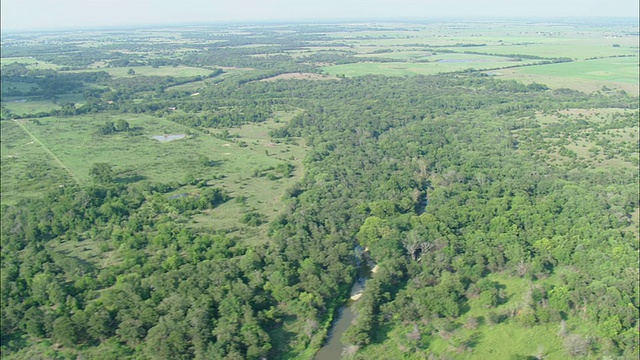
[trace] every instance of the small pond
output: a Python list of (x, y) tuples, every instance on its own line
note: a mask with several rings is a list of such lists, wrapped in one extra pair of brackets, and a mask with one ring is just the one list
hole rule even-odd
[(162, 142), (166, 142), (184, 138), (186, 137), (186, 134), (168, 134), (170, 135), (164, 134), (166, 135), (160, 135), (154, 136), (151, 138)]

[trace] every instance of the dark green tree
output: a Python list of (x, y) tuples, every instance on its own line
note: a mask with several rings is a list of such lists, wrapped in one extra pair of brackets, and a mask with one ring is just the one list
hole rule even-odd
[(104, 184), (111, 183), (114, 178), (114, 172), (111, 164), (107, 163), (95, 163), (90, 170), (89, 174), (93, 179), (96, 183)]

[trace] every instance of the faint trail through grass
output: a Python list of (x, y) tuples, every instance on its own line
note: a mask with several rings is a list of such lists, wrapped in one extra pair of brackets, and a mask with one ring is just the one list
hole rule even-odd
[(80, 181), (74, 173), (52, 152), (35, 136), (18, 120), (12, 120), (17, 124), (36, 142), (60, 165), (64, 169), (65, 169), (78, 185), (80, 185)]

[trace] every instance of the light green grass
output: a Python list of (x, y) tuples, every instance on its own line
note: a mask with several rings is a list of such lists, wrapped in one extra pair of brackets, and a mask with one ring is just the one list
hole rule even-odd
[[(222, 79), (250, 71), (255, 70), (250, 68), (245, 68), (221, 67), (224, 72), (217, 76), (212, 78), (208, 78), (203, 80), (191, 82), (184, 84), (169, 87), (165, 90), (193, 91), (195, 91), (211, 86)], [(212, 70), (206, 75), (214, 71)]]
[(584, 61), (544, 65), (530, 66), (517, 69), (520, 73), (535, 75), (585, 79), (592, 80), (629, 83), (638, 85), (639, 69), (639, 61), (638, 57), (626, 57), (624, 58), (615, 58), (599, 59)]
[[(106, 71), (115, 78), (125, 77), (146, 76), (165, 76), (182, 77), (205, 76), (211, 74), (214, 70), (203, 68), (180, 66), (175, 67), (171, 66), (163, 66), (156, 68), (149, 66), (139, 66), (135, 67), (124, 67), (108, 68), (85, 70), (82, 71), (90, 71), (94, 72), (97, 70)], [(133, 69), (135, 73), (134, 75), (128, 75), (128, 70)]]
[(42, 146), (37, 143), (13, 121), (4, 120), (0, 122), (0, 148), (1, 152), (0, 161), (1, 172), (0, 191), (0, 197), (2, 204), (13, 204), (21, 198), (30, 197), (39, 197), (44, 192), (62, 185), (71, 185), (75, 182), (64, 169), (55, 162)]
[(62, 95), (58, 95), (55, 103), (50, 100), (43, 99), (40, 97), (9, 97), (3, 98), (2, 105), (12, 112), (19, 115), (33, 114), (41, 112), (49, 112), (49, 111), (61, 108), (60, 104), (69, 103), (77, 104), (82, 102), (83, 98), (81, 94), (66, 94)]
[[(612, 39), (604, 43), (598, 40), (577, 38), (569, 39), (558, 38), (552, 43), (538, 43), (527, 45), (517, 45), (517, 40), (512, 44), (488, 46), (468, 50), (472, 51), (476, 51), (494, 54), (515, 54), (530, 55), (544, 57), (564, 57), (581, 60), (596, 57), (607, 57), (623, 55), (633, 55), (638, 53), (637, 49), (633, 49), (629, 43), (629, 40), (617, 39)], [(627, 46), (613, 47), (613, 43), (617, 43), (625, 41)], [(541, 40), (533, 38), (534, 43)], [(456, 49), (451, 48), (451, 50), (460, 50)]]
[[(236, 157), (236, 150), (245, 149), (255, 156), (256, 161), (241, 163), (243, 159), (235, 159), (227, 177), (221, 180), (213, 180), (209, 182), (228, 190), (232, 197), (243, 196), (247, 198), (245, 203), (230, 201), (218, 207), (193, 218), (197, 226), (202, 226), (228, 230), (232, 229), (246, 241), (253, 242), (260, 242), (266, 240), (266, 225), (258, 228), (238, 224), (238, 220), (246, 211), (255, 210), (266, 216), (268, 222), (282, 211), (282, 197), (285, 191), (303, 176), (302, 161), (305, 155), (305, 149), (300, 139), (298, 139), (299, 145), (271, 142), (268, 134), (270, 130), (282, 126), (291, 119), (295, 112), (279, 112), (274, 117), (278, 122), (271, 120), (264, 123), (245, 125), (239, 128), (229, 130), (234, 140), (222, 143), (225, 152), (222, 153), (224, 159), (231, 159)], [(282, 163), (291, 163), (295, 167), (291, 177), (285, 178), (278, 176), (278, 180), (270, 180), (266, 175), (270, 173), (277, 175), (273, 170), (265, 171), (263, 176), (254, 177), (253, 172), (257, 169), (265, 169), (271, 166), (276, 166)], [(245, 142), (249, 146), (242, 148), (237, 145), (241, 142)], [(223, 168), (228, 164), (224, 163)], [(214, 132), (220, 130), (210, 130)]]
[[(369, 53), (359, 54), (360, 57), (375, 58), (382, 58), (401, 59), (405, 60), (436, 62), (442, 60), (461, 60), (468, 61), (472, 63), (493, 62), (513, 62), (513, 58), (501, 56), (493, 56), (473, 54), (455, 53), (443, 53), (436, 51), (394, 51), (394, 52), (374, 54), (375, 53)], [(519, 64), (523, 62), (514, 62), (514, 64)], [(532, 61), (525, 61), (526, 64)]]
[(605, 87), (622, 90), (632, 95), (636, 96), (640, 93), (638, 57), (626, 57), (622, 58), (608, 58), (555, 64), (530, 66), (500, 70), (492, 73), (500, 78), (513, 79), (527, 83), (536, 82), (546, 84), (552, 89), (563, 88), (569, 88), (586, 92), (594, 92)]
[[(145, 115), (110, 115), (104, 114), (61, 118), (53, 117), (38, 119), (39, 125), (29, 120), (19, 120), (21, 125), (42, 143), (42, 147), (14, 122), (3, 121), (3, 153), (2, 157), (3, 179), (2, 196), (10, 201), (20, 198), (24, 191), (32, 193), (66, 183), (73, 183), (72, 177), (65, 173), (65, 166), (82, 185), (92, 183), (89, 172), (93, 163), (104, 162), (112, 164), (118, 181), (148, 181), (180, 184), (190, 175), (207, 184), (225, 189), (233, 199), (219, 207), (194, 216), (190, 225), (234, 232), (250, 242), (266, 241), (266, 224), (256, 228), (239, 223), (238, 219), (247, 211), (257, 211), (270, 220), (283, 210), (282, 194), (302, 177), (302, 160), (305, 154), (303, 144), (272, 143), (268, 135), (270, 130), (284, 125), (296, 112), (278, 112), (271, 121), (229, 129), (232, 136), (228, 141), (212, 136), (222, 130), (214, 129), (208, 134), (163, 119)], [(139, 135), (120, 133), (99, 136), (96, 131), (106, 121), (116, 121), (124, 118)], [(153, 139), (154, 135), (189, 133), (193, 133), (186, 138), (163, 143)], [(290, 177), (283, 177), (274, 170), (267, 170), (289, 162), (296, 168)], [(199, 189), (187, 185), (171, 194), (198, 193)], [(200, 160), (203, 156), (215, 162), (214, 166), (203, 166)], [(35, 164), (46, 169), (47, 174), (27, 169)], [(55, 177), (41, 183), (37, 180), (39, 176)], [(24, 176), (32, 176), (35, 180), (25, 183)], [(247, 199), (243, 202), (234, 201), (241, 196)], [(261, 176), (255, 176), (255, 170), (260, 170)]]
[(31, 57), (13, 57), (9, 58), (0, 58), (0, 66), (4, 66), (13, 63), (19, 63), (26, 64), (28, 69), (38, 69), (42, 70), (47, 69), (51, 69), (56, 70), (60, 68), (60, 66), (55, 64), (42, 61), (36, 59)]
[(37, 90), (36, 91), (40, 90), (40, 88), (37, 84), (31, 83), (19, 82), (7, 81), (3, 81), (1, 85), (2, 87), (2, 93), (6, 93), (7, 91), (11, 91), (13, 90), (18, 91), (23, 93), (27, 93), (33, 89)]
[[(390, 327), (386, 327), (387, 332), (383, 342), (370, 345), (364, 348), (355, 358), (360, 359), (423, 359), (427, 353), (444, 354), (455, 359), (508, 359), (515, 355), (535, 356), (540, 350), (545, 355), (544, 359), (566, 359), (567, 355), (562, 346), (562, 338), (558, 336), (559, 324), (541, 324), (527, 328), (519, 326), (510, 319), (500, 324), (491, 325), (481, 322), (477, 329), (468, 329), (462, 326), (450, 332), (440, 334), (437, 330), (433, 333), (422, 333), (419, 342), (423, 345), (420, 350), (415, 351), (408, 348), (407, 334), (414, 325), (408, 324), (395, 324)], [(504, 288), (505, 302), (493, 309), (489, 309), (483, 306), (475, 299), (469, 301), (469, 311), (460, 318), (459, 325), (464, 324), (468, 317), (485, 317), (489, 311), (501, 312), (512, 308), (522, 302), (523, 296), (530, 284), (529, 280), (517, 277), (513, 277), (502, 274), (491, 274), (488, 279), (498, 282)], [(472, 346), (472, 351), (458, 351), (452, 344), (452, 337), (463, 337), (473, 333), (477, 334), (477, 340)], [(546, 283), (554, 283), (557, 279), (553, 276), (545, 280)], [(423, 325), (419, 324), (420, 328), (424, 329)]]
[(395, 62), (385, 63), (361, 63), (327, 66), (322, 68), (324, 72), (332, 75), (359, 76), (370, 74), (374, 74), (392, 76), (419, 75), (429, 75), (461, 71), (468, 69), (480, 70), (493, 69), (522, 64), (527, 62), (492, 61), (446, 62), (434, 62), (425, 63)]

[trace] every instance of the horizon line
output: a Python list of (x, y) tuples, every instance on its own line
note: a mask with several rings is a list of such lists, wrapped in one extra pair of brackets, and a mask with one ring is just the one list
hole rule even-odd
[(74, 31), (97, 31), (130, 30), (161, 28), (232, 25), (308, 25), (363, 23), (379, 22), (384, 23), (397, 23), (442, 22), (461, 21), (465, 22), (488, 21), (520, 21), (524, 20), (535, 21), (571, 22), (578, 20), (587, 20), (591, 21), (604, 20), (617, 20), (640, 21), (640, 16), (586, 16), (581, 16), (493, 16), (478, 17), (450, 16), (410, 17), (382, 18), (378, 17), (364, 18), (339, 18), (297, 19), (273, 19), (265, 20), (259, 19), (199, 21), (185, 21), (162, 23), (136, 23), (98, 26), (94, 27), (82, 25), (54, 28), (48, 27), (27, 29), (23, 28), (0, 28), (0, 32), (3, 38), (6, 33), (39, 33), (46, 32), (50, 33)]

